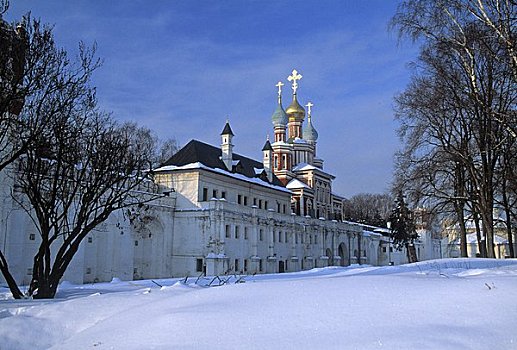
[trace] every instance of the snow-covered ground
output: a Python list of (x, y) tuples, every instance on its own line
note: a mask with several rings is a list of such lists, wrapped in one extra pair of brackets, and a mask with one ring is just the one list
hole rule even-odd
[(293, 349), (517, 349), (517, 260), (461, 259), (445, 259), (400, 266), (328, 268), (285, 274), (248, 276), (236, 284), (234, 278), (224, 286), (207, 288), (210, 278), (199, 280), (192, 278), (185, 284), (176, 279), (147, 281), (101, 283), (93, 285), (73, 285), (63, 282), (55, 300), (40, 301), (30, 300), (20, 301), (12, 300), (7, 290), (0, 288), (0, 349)]

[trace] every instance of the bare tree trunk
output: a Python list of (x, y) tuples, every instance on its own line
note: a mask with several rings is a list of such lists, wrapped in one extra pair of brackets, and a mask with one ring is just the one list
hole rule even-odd
[(509, 250), (510, 258), (515, 258), (515, 255), (513, 243), (512, 225), (511, 218), (511, 209), (509, 205), (507, 192), (506, 189), (506, 181), (504, 178), (502, 181), (502, 196), (504, 211), (505, 209), (506, 223), (507, 237), (509, 246)]
[(473, 219), (476, 229), (476, 234), (480, 256), (480, 257), (485, 258), (486, 258), (486, 246), (485, 241), (481, 235), (481, 231), (479, 214), (478, 213), (477, 208), (474, 207), (473, 212)]
[(481, 211), (482, 225), (485, 238), (486, 246), (487, 258), (495, 258), (494, 240), (493, 219), (493, 215), (491, 210), (488, 216), (486, 210), (485, 211)]
[(454, 204), (457, 218), (457, 222), (459, 226), (460, 232), (459, 231), (460, 241), (460, 249), (461, 257), (468, 257), (467, 248), (467, 236), (464, 215), (464, 210), (463, 206), (457, 203)]
[(22, 299), (24, 296), (20, 289), (19, 288), (14, 278), (10, 272), (8, 266), (7, 262), (1, 250), (0, 252), (0, 270), (5, 279), (12, 294), (13, 298), (18, 299)]

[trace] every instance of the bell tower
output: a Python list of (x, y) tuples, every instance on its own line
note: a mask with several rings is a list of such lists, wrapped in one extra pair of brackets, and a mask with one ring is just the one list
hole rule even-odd
[(229, 171), (232, 171), (233, 149), (232, 139), (234, 135), (228, 120), (227, 120), (223, 130), (221, 133), (221, 150), (222, 154), (221, 159)]

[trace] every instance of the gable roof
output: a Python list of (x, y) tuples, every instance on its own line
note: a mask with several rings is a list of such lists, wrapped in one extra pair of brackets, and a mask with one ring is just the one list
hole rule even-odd
[(287, 184), (286, 188), (291, 189), (305, 188), (306, 189), (313, 190), (308, 185), (297, 179), (293, 179)]
[[(197, 140), (192, 140), (181, 149), (161, 166), (183, 166), (194, 163), (200, 163), (209, 168), (220, 169), (228, 171), (224, 163), (221, 159), (221, 149)], [(264, 172), (257, 172), (256, 169), (263, 169), (263, 165), (262, 163), (233, 152), (232, 157), (234, 166), (232, 168), (230, 172), (240, 174), (250, 178), (259, 178), (267, 182), (267, 177)], [(285, 187), (274, 174), (272, 184), (283, 187)]]

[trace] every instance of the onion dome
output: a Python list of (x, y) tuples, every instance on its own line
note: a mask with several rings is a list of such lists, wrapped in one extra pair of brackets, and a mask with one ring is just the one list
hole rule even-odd
[(272, 116), (272, 122), (274, 126), (286, 126), (288, 123), (288, 117), (282, 106), (281, 101), (279, 97), (277, 107)]
[(293, 101), (289, 107), (287, 108), (286, 113), (289, 115), (293, 114), (297, 116), (299, 116), (303, 118), (305, 115), (305, 109), (301, 106), (297, 100), (297, 98), (296, 94), (293, 94)]
[(306, 128), (304, 129), (303, 134), (303, 139), (310, 142), (316, 142), (317, 138), (318, 138), (318, 134), (315, 128), (313, 127), (311, 119), (311, 110), (313, 106), (312, 102), (308, 102), (307, 106), (308, 110), (308, 123)]
[(318, 138), (318, 133), (314, 127), (313, 127), (310, 116), (309, 115), (308, 123), (307, 127), (304, 129), (303, 134), (303, 139), (307, 140), (308, 141), (316, 142)]

